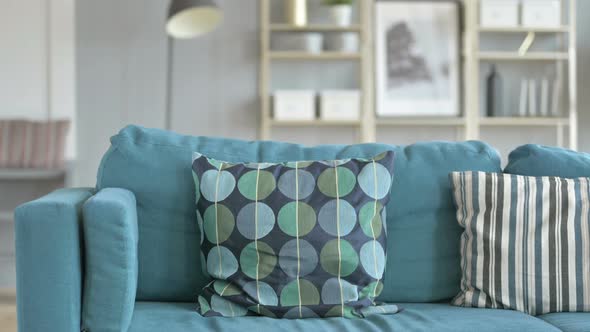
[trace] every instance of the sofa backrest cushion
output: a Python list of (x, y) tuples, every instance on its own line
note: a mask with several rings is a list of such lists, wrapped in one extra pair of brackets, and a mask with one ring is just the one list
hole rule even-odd
[(533, 176), (553, 176), (569, 178), (586, 177), (590, 177), (590, 154), (557, 147), (552, 147), (534, 144), (527, 144), (519, 147), (512, 151), (509, 155), (509, 161), (504, 171), (506, 173)]
[(137, 203), (139, 238), (138, 254), (139, 268), (137, 299), (159, 301), (196, 301), (198, 292), (208, 281), (200, 265), (200, 236), (196, 220), (195, 191), (191, 169), (192, 154), (196, 151), (214, 158), (231, 162), (275, 162), (301, 160), (318, 160), (369, 157), (392, 149), (395, 154), (395, 172), (390, 202), (387, 207), (388, 250), (386, 271), (383, 279), (384, 289), (379, 299), (391, 302), (430, 302), (452, 298), (460, 290), (459, 241), (461, 230), (456, 221), (448, 177), (449, 172), (471, 170), (491, 172), (501, 172), (499, 157), (493, 149), (481, 142), (466, 142), (462, 143), (440, 142), (422, 143), (406, 146), (378, 144), (304, 146), (295, 144), (266, 141), (250, 142), (232, 139), (184, 136), (161, 130), (129, 126), (111, 139), (112, 146), (103, 158), (98, 174), (97, 189), (112, 187), (128, 189), (135, 194)]

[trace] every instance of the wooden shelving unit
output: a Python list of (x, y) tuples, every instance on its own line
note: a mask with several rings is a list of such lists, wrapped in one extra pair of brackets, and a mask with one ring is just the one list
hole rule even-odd
[(568, 60), (570, 55), (566, 52), (529, 52), (523, 55), (516, 52), (491, 52), (487, 51), (485, 52), (479, 52), (477, 56), (479, 60), (496, 61), (518, 61), (522, 60), (545, 61)]
[(320, 126), (324, 127), (337, 126), (349, 127), (360, 126), (361, 122), (360, 120), (331, 120), (329, 121), (320, 119), (314, 120), (287, 121), (281, 121), (272, 119), (270, 123), (274, 126), (294, 127), (309, 126)]
[[(272, 127), (340, 127), (344, 130), (360, 130), (359, 142), (374, 142), (378, 128), (397, 127), (432, 127), (451, 128), (456, 130), (458, 140), (479, 139), (481, 127), (507, 128), (522, 127), (523, 129), (536, 127), (555, 131), (558, 146), (565, 146), (566, 137), (570, 149), (577, 149), (578, 133), (576, 63), (576, 0), (562, 0), (562, 11), (567, 18), (561, 26), (550, 28), (530, 28), (526, 27), (498, 28), (483, 27), (479, 25), (479, 10), (480, 0), (462, 0), (464, 24), (462, 45), (463, 75), (465, 83), (462, 88), (463, 110), (461, 117), (402, 117), (376, 118), (374, 106), (374, 51), (373, 30), (374, 0), (358, 0), (360, 23), (345, 27), (315, 24), (300, 27), (291, 25), (270, 22), (270, 3), (276, 0), (260, 0), (260, 45), (261, 49), (260, 70), (260, 89), (261, 106), (260, 139), (272, 139)], [(359, 121), (327, 121), (323, 120), (303, 121), (277, 121), (271, 118), (270, 101), (270, 74), (274, 61), (358, 61), (360, 65), (359, 85), (362, 97), (361, 117)], [(542, 63), (554, 64), (558, 73), (568, 75), (567, 112), (562, 112), (565, 116), (555, 118), (545, 117), (499, 117), (489, 118), (480, 115), (480, 64), (489, 62)], [(317, 54), (294, 52), (272, 51), (270, 47), (270, 34), (279, 32), (359, 32), (361, 47), (359, 53), (343, 53), (325, 52)], [(563, 48), (554, 52), (545, 52), (537, 51), (520, 54), (517, 50), (511, 51), (480, 50), (480, 35), (503, 34), (525, 35), (530, 33), (549, 35), (554, 35)]]
[(351, 53), (329, 52), (325, 51), (317, 54), (301, 52), (283, 51), (270, 51), (268, 55), (269, 59), (284, 60), (357, 60), (361, 58), (361, 53)]
[(272, 32), (358, 32), (360, 33), (362, 29), (360, 25), (356, 24), (351, 25), (346, 27), (329, 25), (323, 25), (313, 24), (305, 26), (297, 26), (289, 24), (278, 24), (269, 24), (269, 30)]
[[(271, 139), (273, 127), (338, 127), (359, 131), (359, 141), (374, 141), (375, 131), (373, 108), (372, 73), (371, 68), (372, 62), (371, 41), (371, 23), (368, 21), (372, 15), (372, 1), (358, 1), (359, 17), (359, 23), (344, 27), (340, 26), (321, 24), (312, 24), (304, 26), (297, 26), (279, 23), (270, 23), (270, 5), (274, 0), (260, 0), (260, 16), (261, 20), (260, 29), (261, 50), (259, 87), (261, 103), (260, 139)], [(270, 75), (272, 70), (272, 66), (275, 61), (353, 61), (359, 64), (360, 72), (358, 85), (361, 92), (361, 116), (359, 120), (325, 120), (319, 119), (307, 121), (279, 121), (272, 118), (270, 101), (271, 97)], [(354, 32), (359, 34), (359, 51), (355, 53), (331, 52), (327, 51), (315, 54), (303, 52), (287, 51), (275, 51), (270, 49), (270, 40), (271, 34), (281, 32)]]
[(568, 125), (569, 118), (561, 118), (539, 117), (480, 117), (480, 126), (529, 126), (533, 127), (552, 126), (563, 126)]
[(393, 118), (378, 118), (376, 122), (377, 126), (430, 126), (434, 127), (438, 126), (447, 127), (462, 127), (466, 125), (465, 118), (459, 117), (397, 117)]
[(570, 28), (571, 27), (564, 25), (558, 27), (552, 28), (525, 27), (512, 27), (508, 28), (502, 27), (483, 27), (479, 26), (478, 29), (479, 32), (496, 33), (527, 33), (531, 32), (540, 33), (565, 33), (569, 32)]
[[(578, 139), (577, 93), (576, 40), (576, 0), (562, 0), (562, 12), (567, 20), (566, 24), (553, 28), (531, 28), (525, 27), (503, 28), (496, 28), (480, 27), (479, 22), (479, 0), (463, 0), (465, 11), (465, 35), (464, 66), (465, 80), (470, 83), (465, 85), (464, 98), (466, 124), (465, 139), (479, 139), (481, 127), (547, 127), (547, 130), (555, 130), (558, 146), (563, 146), (566, 138), (566, 127), (568, 130), (568, 147), (576, 151)], [(566, 70), (568, 79), (567, 110), (567, 117), (483, 117), (480, 108), (480, 62), (505, 62), (507, 61), (518, 62), (536, 62), (543, 61), (555, 64), (556, 72), (563, 76)], [(521, 54), (516, 51), (512, 52), (500, 51), (480, 51), (480, 35), (492, 33), (513, 34), (527, 34), (531, 33), (554, 34), (561, 49), (554, 52), (528, 52)]]
[(31, 180), (52, 179), (60, 177), (65, 176), (66, 171), (62, 169), (0, 169), (0, 180)]

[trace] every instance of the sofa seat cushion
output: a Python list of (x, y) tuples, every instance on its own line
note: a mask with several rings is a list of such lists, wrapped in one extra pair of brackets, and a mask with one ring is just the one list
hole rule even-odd
[(210, 317), (204, 318), (196, 312), (196, 304), (188, 303), (136, 302), (133, 319), (129, 332), (173, 331), (177, 332), (212, 331), (259, 331), (263, 328), (272, 327), (272, 331), (321, 331), (330, 332), (361, 331), (365, 332), (374, 331), (411, 331), (466, 332), (507, 331), (530, 332), (559, 331), (556, 327), (540, 319), (519, 312), (496, 309), (482, 309), (455, 307), (448, 304), (432, 304), (414, 303), (398, 304), (405, 310), (395, 315), (374, 315), (362, 320), (352, 320), (344, 318), (313, 318), (301, 320), (276, 319), (264, 317), (242, 317), (236, 318)]
[(573, 313), (567, 312), (569, 313), (552, 313), (539, 316), (537, 317), (555, 326), (564, 332), (590, 332), (590, 313), (584, 312), (579, 312)]

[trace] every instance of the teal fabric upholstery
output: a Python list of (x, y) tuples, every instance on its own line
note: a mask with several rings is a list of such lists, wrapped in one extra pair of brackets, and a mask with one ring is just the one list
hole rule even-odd
[(199, 248), (200, 236), (197, 225), (194, 204), (195, 191), (190, 167), (193, 152), (198, 151), (213, 158), (233, 162), (276, 162), (298, 160), (315, 160), (369, 157), (388, 150), (393, 150), (395, 154), (394, 166), (396, 171), (391, 196), (391, 204), (387, 206), (388, 253), (383, 292), (379, 300), (391, 302), (427, 302), (451, 298), (459, 291), (460, 274), (459, 261), (459, 238), (462, 230), (456, 223), (448, 176), (451, 171), (475, 170), (490, 172), (501, 172), (499, 158), (494, 149), (481, 142), (452, 143), (448, 142), (421, 143), (404, 147), (381, 144), (365, 144), (349, 146), (325, 145), (312, 148), (294, 144), (274, 142), (248, 142), (239, 140), (184, 136), (160, 130), (129, 126), (111, 139), (112, 146), (104, 157), (98, 175), (97, 188), (119, 187), (132, 191), (136, 196), (138, 208), (139, 246), (138, 251), (139, 267), (137, 300), (181, 301), (194, 302), (198, 292), (208, 281), (200, 268)]
[(83, 203), (94, 193), (91, 188), (58, 190), (44, 197), (20, 206), (15, 210), (15, 226), (18, 322), (19, 331), (32, 332), (53, 331), (74, 332), (80, 330), (80, 320), (82, 292), (81, 235), (80, 217)]
[(590, 154), (586, 153), (578, 152), (562, 148), (545, 146), (532, 144), (529, 144), (518, 147), (509, 154), (509, 161), (504, 170), (505, 173), (533, 176), (555, 176), (568, 178), (585, 177), (590, 177)]
[(275, 331), (315, 331), (330, 332), (361, 331), (365, 332), (404, 331), (418, 332), (423, 331), (452, 332), (489, 332), (494, 331), (513, 332), (556, 332), (560, 330), (535, 317), (514, 311), (495, 309), (482, 309), (455, 307), (448, 304), (430, 304), (400, 303), (404, 310), (396, 315), (373, 315), (368, 318), (360, 320), (351, 320), (344, 318), (306, 319), (298, 320), (276, 319), (264, 317), (241, 317), (235, 318), (213, 317), (203, 317), (195, 313), (196, 304), (190, 303), (173, 303), (139, 302), (135, 306), (135, 311), (129, 332), (173, 331), (178, 332), (211, 331), (260, 331), (264, 330)]
[(550, 313), (537, 317), (555, 326), (564, 332), (590, 332), (590, 313)]
[(136, 202), (133, 193), (125, 189), (105, 188), (85, 202), (83, 209), (83, 229), (85, 245), (85, 270), (83, 300), (82, 327), (90, 331), (126, 332), (130, 324), (134, 306), (136, 293), (138, 268), (137, 254), (138, 236), (136, 208)]

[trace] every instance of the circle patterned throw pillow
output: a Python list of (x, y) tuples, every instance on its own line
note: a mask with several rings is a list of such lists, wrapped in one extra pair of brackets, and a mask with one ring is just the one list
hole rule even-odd
[(369, 159), (350, 159), (323, 161), (304, 161), (277, 163), (232, 163), (211, 159), (195, 152), (192, 167), (196, 190), (197, 219), (201, 235), (202, 264), (213, 281), (206, 286), (198, 298), (198, 311), (205, 316), (230, 316), (261, 315), (279, 318), (346, 317), (363, 317), (375, 313), (396, 313), (398, 309), (396, 305), (378, 304), (374, 300), (383, 289), (383, 274), (385, 270), (387, 236), (385, 218), (385, 207), (389, 200), (393, 176), (393, 152), (388, 151)]

